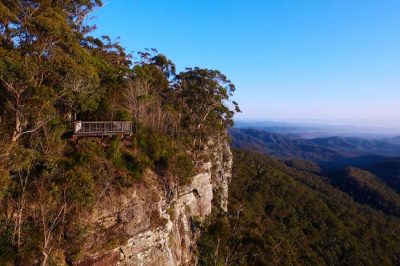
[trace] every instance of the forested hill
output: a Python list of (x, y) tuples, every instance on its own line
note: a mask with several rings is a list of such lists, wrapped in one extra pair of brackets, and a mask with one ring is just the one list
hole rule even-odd
[(234, 154), (234, 168), (229, 197), (229, 213), (226, 215), (216, 210), (204, 230), (201, 243), (201, 265), (307, 265), (396, 265), (400, 260), (400, 219), (386, 215), (368, 206), (357, 203), (347, 194), (333, 187), (326, 178), (307, 172), (295, 169), (261, 153), (237, 150)]
[[(345, 187), (349, 184), (339, 184), (339, 180), (347, 182), (354, 177), (347, 175), (347, 167), (351, 166), (369, 171), (371, 173), (367, 173), (360, 171), (350, 171), (357, 176), (357, 182), (353, 183), (361, 185), (365, 182), (371, 185), (374, 189), (381, 188), (379, 194), (387, 194), (386, 189), (400, 192), (400, 162), (399, 158), (400, 146), (389, 139), (376, 140), (357, 138), (333, 137), (309, 139), (296, 139), (289, 136), (256, 129), (234, 129), (229, 130), (233, 139), (233, 146), (244, 149), (258, 151), (268, 155), (275, 156), (285, 160), (295, 167), (312, 172), (320, 172), (332, 178), (335, 185)], [(372, 179), (368, 178), (374, 174), (379, 180), (379, 184), (372, 185)], [(371, 197), (371, 201), (378, 200), (375, 196), (368, 195), (364, 197)], [(362, 190), (366, 188), (359, 188)]]
[[(142, 182), (142, 175), (148, 170), (158, 174), (166, 189), (189, 183), (203, 159), (200, 155), (210, 138), (225, 136), (227, 128), (232, 125), (234, 112), (239, 111), (237, 103), (230, 101), (236, 86), (224, 75), (215, 69), (187, 68), (178, 74), (175, 70), (175, 64), (152, 48), (133, 54), (127, 53), (123, 47), (106, 36), (99, 38), (93, 37), (91, 33), (95, 26), (86, 24), (91, 12), (102, 5), (102, 0), (34, 1), (0, 1), (0, 264), (34, 265), (61, 264), (79, 258), (86, 243), (83, 238), (92, 232), (82, 217), (87, 217), (104, 195), (110, 191), (117, 191), (121, 195), (135, 184)], [(115, 120), (132, 121), (133, 129), (132, 136), (121, 141), (119, 137), (102, 139), (98, 138), (73, 139), (71, 126), (74, 119), (85, 121), (108, 121)], [(175, 179), (166, 184), (171, 176)]]
[(389, 215), (394, 215), (400, 218), (400, 194), (397, 193), (383, 182), (378, 177), (367, 171), (352, 167), (346, 167), (344, 170), (337, 172), (330, 177), (331, 183), (347, 193), (353, 197), (355, 201), (364, 204), (366, 204), (384, 212)]
[(385, 183), (391, 187), (400, 194), (400, 158), (386, 158), (386, 159), (371, 163), (369, 165), (366, 169), (379, 177), (383, 180), (385, 181)]
[(233, 141), (235, 147), (259, 151), (271, 155), (282, 157), (286, 157), (318, 161), (323, 161), (336, 160), (346, 158), (373, 156), (392, 157), (400, 156), (400, 145), (387, 140), (375, 140), (352, 137), (332, 137), (308, 139), (298, 139), (285, 135), (252, 128), (235, 128), (230, 131)]

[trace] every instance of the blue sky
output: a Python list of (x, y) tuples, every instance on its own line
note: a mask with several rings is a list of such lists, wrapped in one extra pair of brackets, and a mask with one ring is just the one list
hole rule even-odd
[(221, 70), (236, 84), (237, 90), (235, 98), (240, 104), (243, 111), (239, 119), (286, 120), (314, 120), (331, 122), (356, 123), (372, 125), (400, 126), (400, 0), (394, 0), (119, 0), (105, 0), (105, 5), (94, 13), (93, 23), (97, 24), (96, 35), (108, 35), (115, 39), (120, 36), (120, 43), (129, 51), (137, 51), (146, 48), (156, 48), (171, 59), (180, 70), (190, 65)]

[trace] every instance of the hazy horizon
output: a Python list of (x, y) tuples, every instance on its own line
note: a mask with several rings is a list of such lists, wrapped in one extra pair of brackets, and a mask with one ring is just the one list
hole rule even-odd
[(343, 126), (347, 126), (367, 128), (377, 128), (398, 130), (400, 133), (400, 119), (394, 119), (390, 120), (386, 119), (326, 119), (297, 118), (261, 118), (253, 118), (239, 117), (235, 119), (235, 121), (246, 122), (273, 122), (294, 124), (313, 125)]
[(312, 137), (346, 136), (369, 138), (388, 138), (400, 136), (400, 127), (369, 124), (368, 123), (362, 124), (351, 123), (350, 121), (328, 121), (318, 120), (296, 119), (279, 120), (277, 119), (266, 119), (262, 120), (252, 119), (235, 119), (235, 127), (240, 128), (257, 128), (272, 132), (303, 135), (307, 138)]

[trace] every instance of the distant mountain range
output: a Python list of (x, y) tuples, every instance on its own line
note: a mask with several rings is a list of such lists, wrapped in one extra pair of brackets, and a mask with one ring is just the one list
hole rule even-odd
[[(255, 150), (266, 154), (284, 158), (294, 158), (317, 161), (321, 160), (325, 160), (339, 156), (345, 156), (337, 151), (323, 147), (323, 146), (311, 143), (306, 140), (294, 139), (284, 135), (255, 129), (232, 129), (230, 133), (233, 139), (233, 143), (234, 147), (249, 150)], [(346, 154), (347, 156), (351, 156), (351, 154)]]
[[(235, 121), (235, 128), (245, 129), (248, 128), (253, 128), (280, 134), (289, 134), (303, 139), (314, 138), (323, 138), (332, 136), (349, 137), (359, 137), (373, 139), (384, 138), (388, 139), (400, 135), (400, 129), (397, 125), (398, 121), (393, 121), (392, 125), (385, 124), (380, 121), (374, 121), (376, 122), (374, 126), (369, 123), (357, 123), (357, 121), (333, 121), (329, 122), (319, 121), (306, 121), (302, 120), (284, 121), (239, 121)], [(400, 145), (400, 136), (398, 139)]]
[[(397, 138), (391, 140), (375, 140), (352, 137), (338, 137), (336, 136), (323, 138), (303, 139), (298, 139), (289, 134), (285, 135), (252, 128), (244, 129), (238, 129), (234, 128), (230, 132), (233, 138), (233, 143), (235, 147), (259, 151), (271, 155), (279, 157), (291, 157), (301, 159), (317, 161), (328, 161), (341, 158), (351, 158), (363, 156), (367, 156), (400, 157), (400, 145), (396, 143)], [(400, 143), (400, 136), (398, 139)]]
[[(252, 128), (242, 129), (235, 128), (230, 131), (233, 141), (233, 147), (246, 150), (253, 150), (283, 159), (291, 166), (298, 168), (311, 168), (310, 172), (320, 171), (324, 175), (336, 178), (340, 172), (342, 176), (348, 166), (356, 167), (368, 171), (377, 177), (392, 189), (400, 193), (400, 137), (374, 140), (352, 137), (338, 137), (336, 136), (323, 138), (305, 139), (298, 139), (289, 134), (280, 134)], [(313, 161), (316, 165), (306, 161)]]

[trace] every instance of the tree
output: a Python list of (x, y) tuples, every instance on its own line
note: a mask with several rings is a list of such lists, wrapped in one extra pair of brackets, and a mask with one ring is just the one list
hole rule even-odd
[[(31, 226), (36, 217), (30, 210), (35, 193), (32, 182), (38, 177), (38, 169), (45, 159), (50, 147), (58, 144), (56, 140), (49, 146), (48, 142), (59, 138), (62, 133), (55, 128), (63, 128), (63, 117), (71, 111), (68, 102), (72, 94), (80, 93), (79, 102), (84, 102), (99, 85), (99, 75), (92, 63), (92, 54), (81, 43), (91, 28), (82, 22), (92, 9), (101, 5), (101, 0), (48, 1), (6, 0), (0, 3), (0, 144), (0, 171), (6, 172), (5, 179), (12, 183), (1, 188), (2, 194), (1, 203), (3, 212), (0, 221), (13, 224), (13, 229), (11, 242), (17, 253), (17, 257), (21, 257), (21, 248), (31, 237), (23, 237), (30, 231), (25, 228)], [(47, 227), (49, 217), (57, 217), (58, 209), (45, 204), (41, 205), (43, 226), (45, 233), (43, 255), (47, 256), (52, 227)], [(58, 126), (53, 122), (58, 121)]]
[[(233, 112), (239, 110), (237, 104), (230, 100), (235, 87), (224, 75), (217, 71), (194, 68), (176, 75), (175, 64), (154, 49), (139, 52), (140, 61), (133, 63), (131, 55), (118, 43), (105, 36), (98, 39), (89, 35), (93, 27), (83, 23), (93, 9), (101, 6), (101, 0), (2, 0), (0, 6), (0, 263), (13, 261), (21, 265), (38, 264), (37, 257), (43, 265), (54, 263), (52, 255), (56, 253), (70, 255), (76, 253), (83, 241), (85, 227), (77, 217), (87, 215), (108, 191), (116, 188), (122, 191), (138, 181), (148, 167), (160, 174), (168, 197), (172, 195), (172, 187), (189, 183), (196, 170), (191, 151), (205, 144), (204, 140), (218, 134), (232, 124)], [(93, 138), (76, 141), (68, 138), (70, 121), (75, 117), (82, 120), (133, 120), (137, 127), (131, 142), (127, 138), (114, 146), (112, 141)]]
[(177, 121), (175, 109), (170, 107), (173, 105), (172, 100), (171, 80), (175, 77), (175, 65), (162, 54), (152, 54), (157, 51), (153, 48), (151, 52), (139, 52), (140, 60), (133, 68), (133, 74), (128, 83), (127, 95), (126, 96), (128, 108), (133, 115), (137, 125), (141, 125), (152, 128), (158, 131), (168, 134), (176, 128)]
[(0, 31), (1, 35), (0, 42), (0, 108), (2, 128), (9, 132), (6, 154), (10, 151), (13, 146), (22, 136), (36, 131), (45, 125), (56, 116), (61, 100), (74, 91), (71, 87), (65, 85), (79, 83), (95, 87), (98, 82), (98, 77), (89, 63), (90, 53), (82, 47), (81, 42), (89, 28), (83, 24), (83, 20), (94, 7), (101, 5), (100, 0), (48, 1), (20, 1), (1, 1), (0, 6)]
[(174, 85), (179, 103), (182, 108), (182, 122), (184, 130), (193, 136), (192, 146), (201, 145), (203, 140), (209, 136), (219, 131), (224, 130), (228, 127), (233, 125), (233, 116), (235, 112), (241, 112), (236, 102), (231, 100), (235, 87), (233, 83), (224, 75), (220, 72), (216, 70), (212, 70), (196, 68), (190, 68), (176, 76)]

